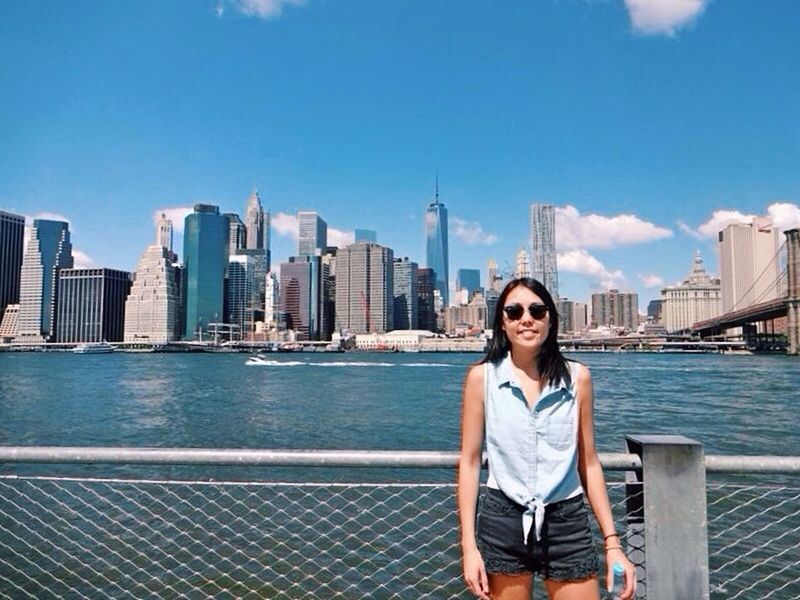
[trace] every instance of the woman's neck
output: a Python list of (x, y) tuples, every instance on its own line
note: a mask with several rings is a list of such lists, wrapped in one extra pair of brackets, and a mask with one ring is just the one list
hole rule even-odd
[(538, 364), (538, 350), (531, 350), (527, 351), (523, 349), (518, 349), (514, 350), (513, 347), (510, 351), (510, 355), (511, 361), (514, 367), (524, 372), (529, 376), (535, 379), (539, 379)]

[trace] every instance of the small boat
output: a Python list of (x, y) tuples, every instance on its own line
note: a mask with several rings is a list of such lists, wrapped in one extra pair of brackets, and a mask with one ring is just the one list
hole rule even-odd
[(273, 363), (268, 360), (265, 356), (261, 354), (256, 354), (258, 355), (253, 355), (248, 358), (245, 364), (249, 366), (260, 365), (268, 365)]
[(115, 348), (110, 344), (106, 342), (89, 342), (80, 344), (71, 350), (74, 353), (80, 354), (87, 353), (109, 353), (114, 352)]

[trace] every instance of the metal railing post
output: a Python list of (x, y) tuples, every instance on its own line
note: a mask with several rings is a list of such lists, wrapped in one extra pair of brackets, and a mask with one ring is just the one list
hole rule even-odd
[(642, 504), (645, 536), (644, 543), (647, 574), (647, 600), (709, 600), (709, 578), (705, 464), (703, 444), (685, 437), (669, 435), (632, 435), (626, 437), (626, 446), (629, 452), (640, 455), (642, 463), (641, 479), (643, 486)]

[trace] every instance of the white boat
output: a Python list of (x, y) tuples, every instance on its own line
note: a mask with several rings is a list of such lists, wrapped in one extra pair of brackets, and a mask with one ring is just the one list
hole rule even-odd
[(115, 350), (114, 346), (106, 342), (90, 342), (80, 344), (71, 350), (74, 353), (109, 353)]
[(249, 356), (245, 364), (249, 366), (258, 365), (268, 365), (273, 363), (264, 356), (260, 354), (257, 355)]

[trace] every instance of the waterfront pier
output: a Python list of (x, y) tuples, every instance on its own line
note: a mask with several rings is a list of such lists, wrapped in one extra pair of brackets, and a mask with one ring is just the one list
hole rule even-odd
[[(0, 597), (18, 598), (64, 597), (365, 598), (469, 598), (461, 576), (454, 482), (441, 474), (455, 474), (458, 452), (235, 450), (149, 448), (0, 447)], [(706, 455), (700, 442), (679, 436), (630, 435), (626, 437), (625, 452), (601, 454), (617, 526), (628, 554), (637, 566), (639, 599), (660, 600), (784, 599), (800, 597), (800, 484), (800, 457)], [(266, 478), (237, 476), (223, 480), (200, 477), (135, 476), (135, 469), (151, 469), (158, 465), (170, 472), (182, 466), (268, 469)], [(268, 472), (290, 468), (298, 481), (276, 481)], [(431, 474), (430, 478), (405, 478), (407, 472)], [(126, 475), (102, 476), (121, 466)], [(91, 472), (81, 474), (82, 465), (91, 465)]]

